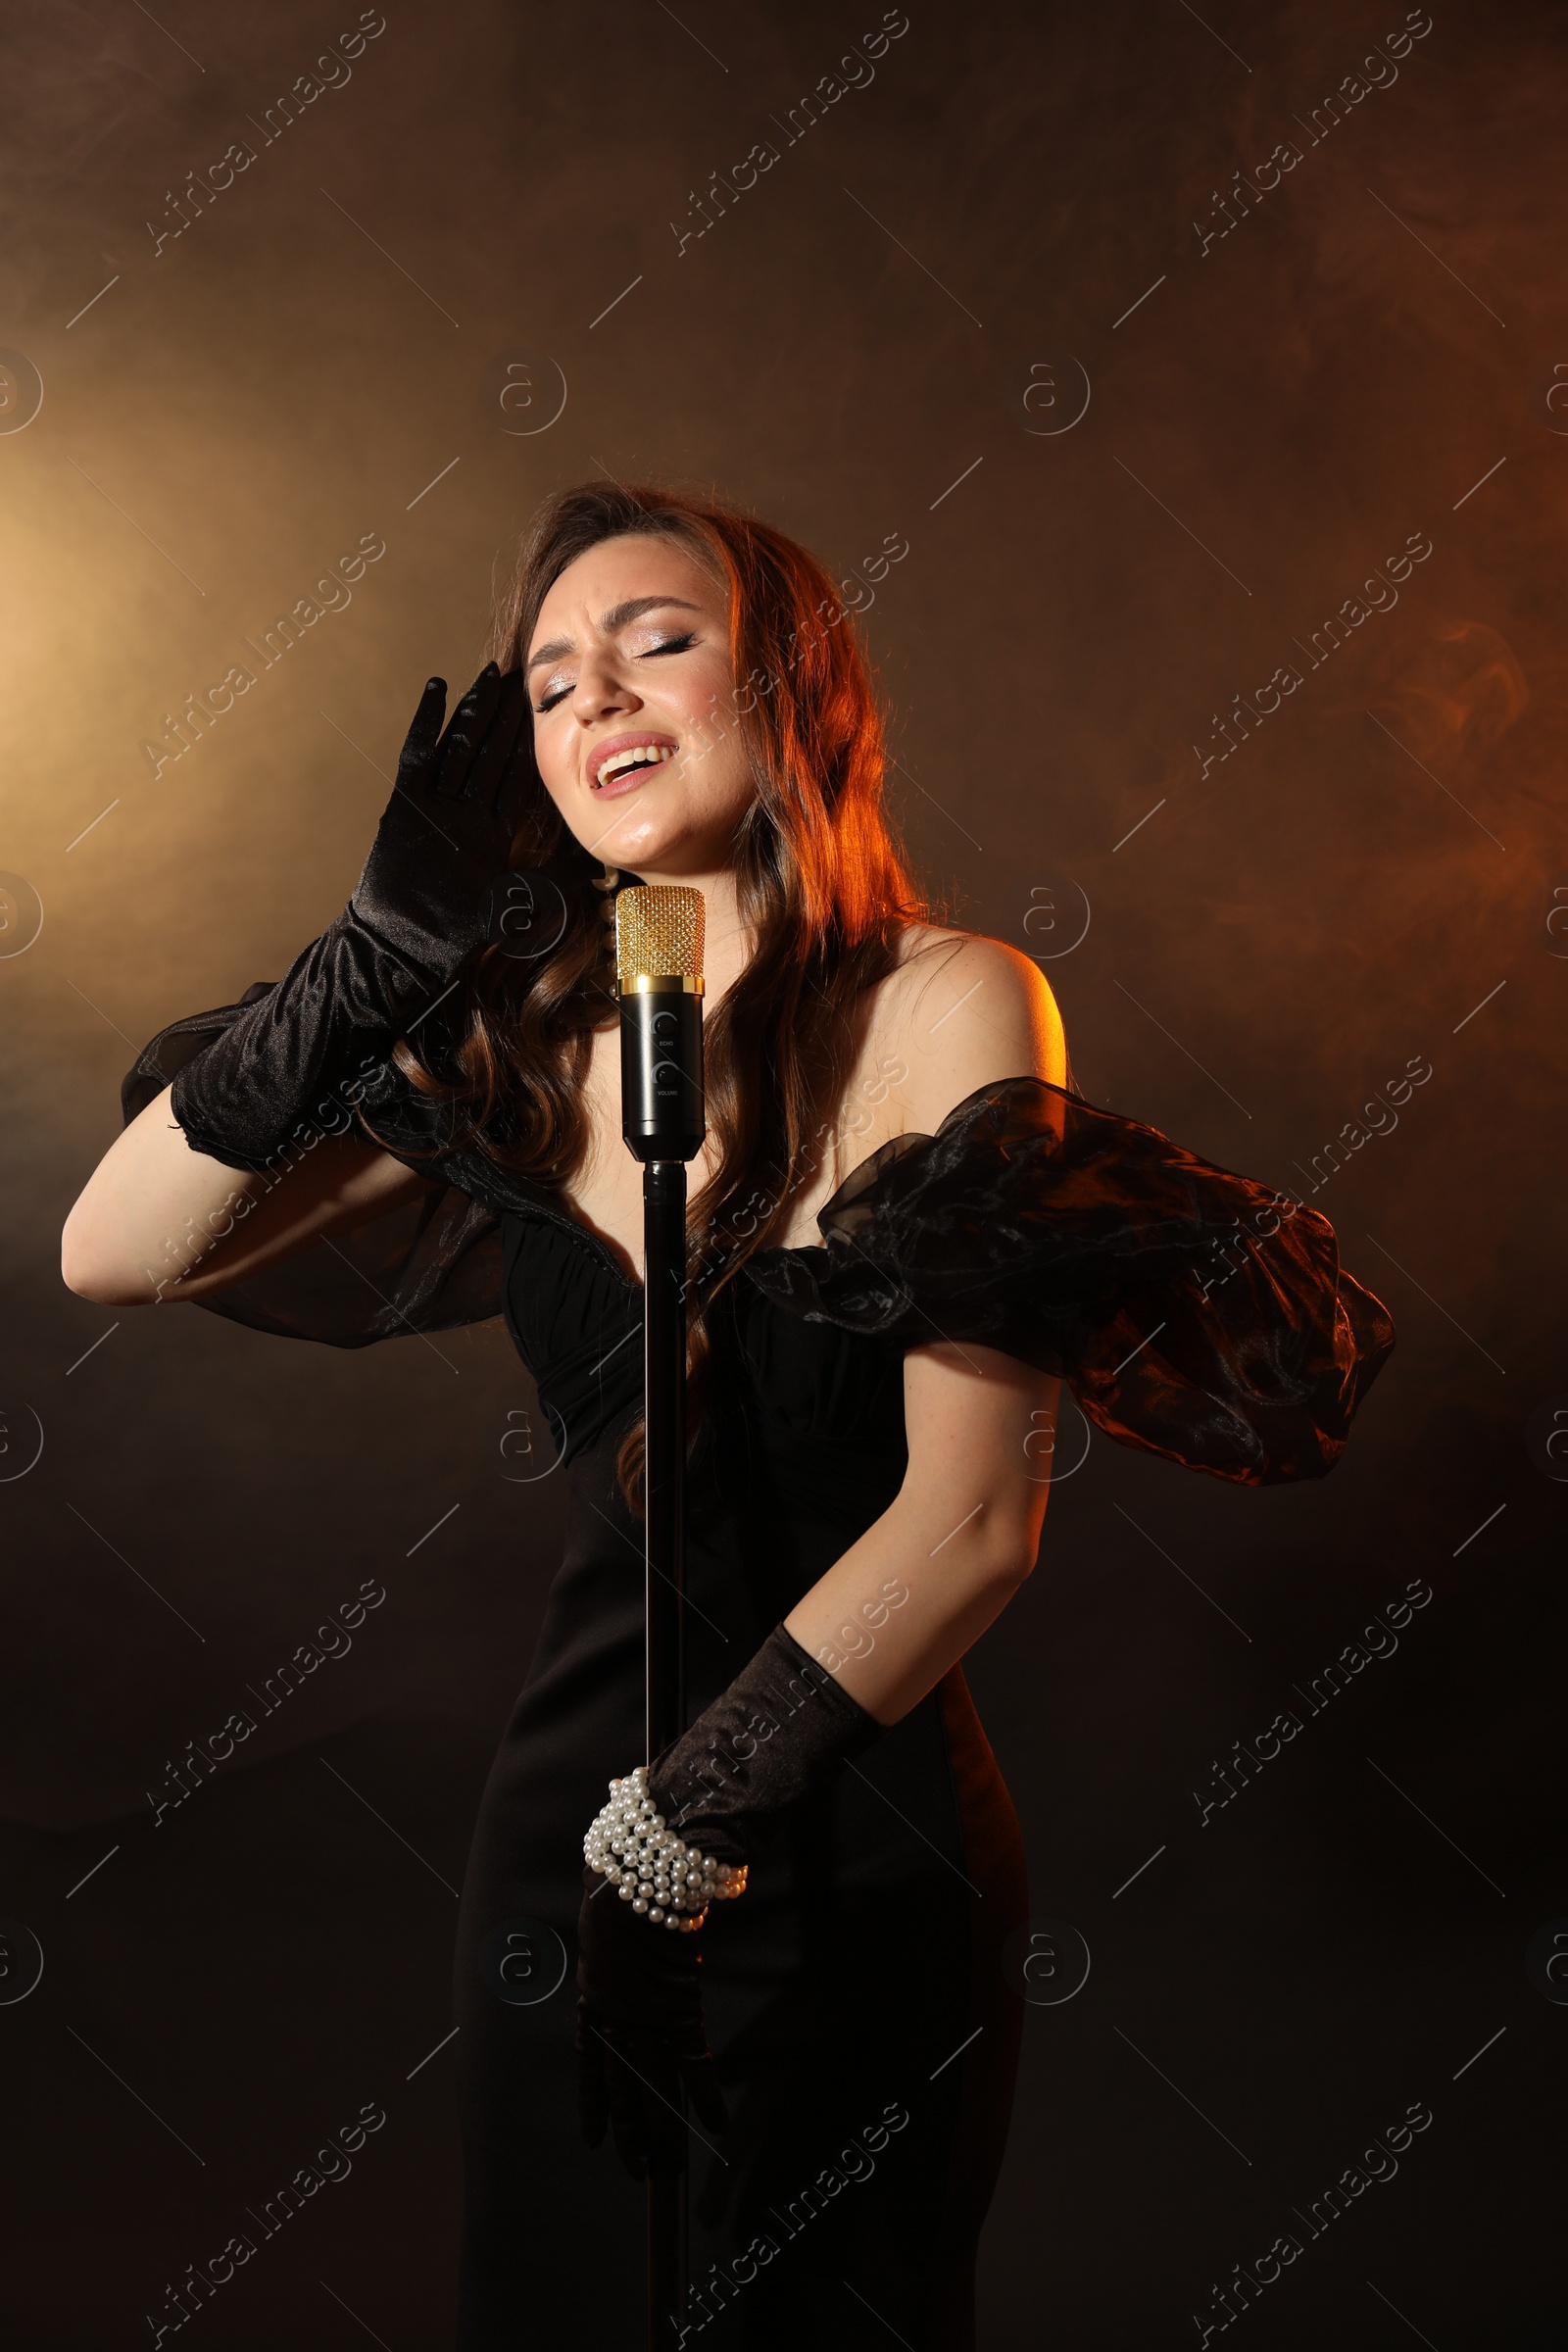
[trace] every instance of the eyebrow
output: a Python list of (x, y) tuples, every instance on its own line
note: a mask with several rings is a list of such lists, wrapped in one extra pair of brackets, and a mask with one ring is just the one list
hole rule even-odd
[[(690, 601), (673, 596), (657, 594), (625, 600), (601, 616), (599, 627), (603, 634), (613, 636), (652, 609), (671, 607), (697, 612), (702, 609)], [(531, 674), (535, 668), (552, 662), (576, 650), (574, 642), (569, 636), (553, 640), (541, 648), (528, 662), (525, 674)]]

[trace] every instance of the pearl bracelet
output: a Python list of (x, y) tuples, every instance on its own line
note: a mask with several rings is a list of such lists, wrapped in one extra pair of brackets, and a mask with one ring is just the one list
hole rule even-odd
[(583, 1853), (589, 1866), (617, 1885), (621, 1901), (629, 1901), (634, 1911), (670, 1930), (691, 1933), (701, 1927), (710, 1899), (735, 1899), (746, 1889), (747, 1866), (734, 1867), (714, 1860), (668, 1830), (649, 1791), (647, 1766), (639, 1766), (627, 1778), (610, 1781), (610, 1800), (594, 1819), (584, 1838)]

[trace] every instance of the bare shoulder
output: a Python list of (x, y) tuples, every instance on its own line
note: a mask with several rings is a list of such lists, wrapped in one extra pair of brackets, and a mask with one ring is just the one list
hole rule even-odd
[(932, 1132), (949, 1111), (977, 1089), (1006, 1078), (1032, 1075), (1058, 1085), (1065, 1084), (1065, 1039), (1054, 997), (1039, 966), (1011, 947), (987, 935), (918, 924), (904, 934), (899, 964), (877, 988), (869, 1028), (879, 1061), (905, 1065), (908, 1075), (900, 1083), (906, 1129)]

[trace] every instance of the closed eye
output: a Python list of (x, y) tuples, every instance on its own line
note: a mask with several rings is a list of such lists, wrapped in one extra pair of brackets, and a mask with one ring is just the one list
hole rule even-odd
[[(641, 660), (688, 651), (696, 642), (696, 631), (689, 631), (681, 635), (649, 647), (635, 658)], [(538, 714), (545, 714), (573, 691), (572, 683), (567, 683), (558, 688), (534, 706)]]

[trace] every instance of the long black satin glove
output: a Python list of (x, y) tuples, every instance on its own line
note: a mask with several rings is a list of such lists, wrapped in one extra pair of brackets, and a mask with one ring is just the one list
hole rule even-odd
[(610, 2126), (617, 2153), (626, 2170), (639, 2180), (651, 2170), (676, 2172), (685, 2160), (685, 2127), (679, 2100), (683, 2083), (701, 2122), (716, 2132), (728, 2128), (728, 2111), (706, 2035), (701, 1985), (700, 1934), (664, 1933), (619, 1899), (617, 1886), (585, 1866), (578, 1933), (576, 2051), (579, 2116), (583, 2138), (597, 2148)]
[[(622, 2162), (640, 2179), (647, 2168), (675, 2169), (684, 2142), (677, 2111), (679, 2083), (685, 2081), (700, 2118), (720, 2131), (727, 2120), (703, 2019), (699, 1948), (703, 1931), (672, 1933), (634, 1911), (615, 1886), (588, 1867), (578, 1932), (578, 2096), (584, 2137), (597, 2147), (610, 2122)], [(791, 1805), (829, 1787), (849, 1760), (876, 1743), (884, 1730), (780, 1625), (723, 1693), (649, 1771), (649, 1791), (668, 1827), (714, 1859), (739, 1866), (762, 1850)]]
[(755, 1859), (773, 1836), (785, 1812), (804, 1797), (821, 1791), (838, 1778), (845, 1764), (880, 1740), (885, 1729), (780, 1624), (732, 1684), (655, 1763), (649, 1773), (649, 1791), (668, 1827), (715, 1860), (737, 1866)]
[(193, 1149), (235, 1168), (264, 1172), (276, 1164), (290, 1139), (347, 1130), (358, 1078), (384, 1060), (396, 1037), (437, 1003), (467, 956), (489, 937), (492, 887), (505, 872), (532, 756), (525, 681), (491, 662), (462, 699), (445, 728), (446, 681), (428, 680), (399, 760), (396, 783), (366, 866), (343, 913), (301, 954), (284, 977), (177, 1072), (171, 1094), (172, 1111)]

